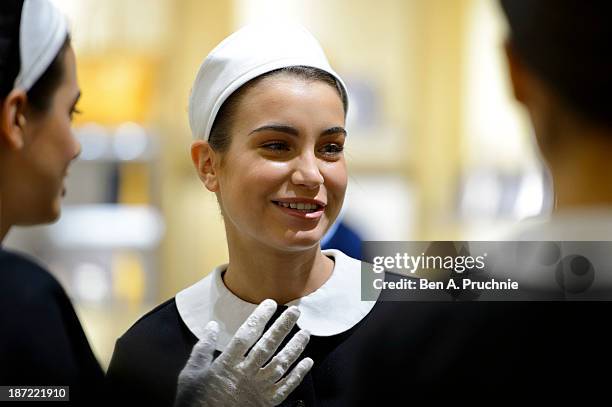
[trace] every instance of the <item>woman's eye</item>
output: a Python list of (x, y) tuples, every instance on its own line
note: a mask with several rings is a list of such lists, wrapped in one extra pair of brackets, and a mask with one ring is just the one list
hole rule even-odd
[(262, 145), (262, 148), (273, 151), (288, 151), (289, 147), (286, 143), (282, 142), (271, 142)]
[(342, 145), (335, 143), (330, 143), (322, 147), (321, 152), (326, 155), (336, 155), (342, 153), (343, 149), (344, 149), (343, 145)]

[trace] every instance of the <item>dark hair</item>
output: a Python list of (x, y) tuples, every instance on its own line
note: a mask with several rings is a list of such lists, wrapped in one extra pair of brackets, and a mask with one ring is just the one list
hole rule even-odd
[(329, 85), (337, 91), (342, 101), (345, 115), (348, 107), (348, 98), (344, 88), (341, 84), (334, 76), (327, 72), (317, 68), (306, 66), (291, 66), (274, 70), (263, 74), (247, 82), (228, 97), (222, 105), (217, 114), (213, 123), (208, 141), (212, 149), (218, 152), (225, 152), (229, 147), (231, 140), (231, 128), (238, 104), (242, 99), (247, 91), (255, 86), (263, 79), (282, 74), (292, 76), (307, 81), (320, 81)]
[(510, 43), (517, 55), (530, 69), (559, 94), (567, 106), (588, 119), (608, 125), (612, 124), (612, 55), (610, 44), (612, 37), (612, 3), (608, 0), (500, 0), (502, 8), (508, 20), (510, 28)]
[(20, 23), (23, 4), (23, 0), (4, 0), (0, 2), (0, 99), (4, 99), (13, 88), (15, 80), (20, 70), (20, 58), (19, 39)]
[[(24, 0), (1, 0), (0, 5), (0, 100), (4, 99), (13, 89), (15, 80), (21, 68), (20, 51), (20, 24), (23, 5)], [(61, 83), (64, 75), (63, 57), (70, 43), (70, 36), (67, 35), (65, 42), (52, 62), (27, 93), (29, 105), (39, 112), (44, 112), (49, 108), (52, 102), (53, 95)]]

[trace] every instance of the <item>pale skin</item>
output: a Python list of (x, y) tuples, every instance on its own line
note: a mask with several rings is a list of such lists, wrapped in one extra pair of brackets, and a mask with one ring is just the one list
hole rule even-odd
[[(346, 137), (343, 105), (337, 91), (325, 82), (305, 81), (291, 76), (277, 75), (263, 80), (247, 91), (238, 106), (231, 130), (232, 141), (228, 150), (223, 153), (215, 152), (206, 141), (195, 141), (191, 148), (192, 159), (200, 178), (207, 189), (216, 194), (224, 216), (229, 252), (229, 266), (224, 275), (224, 282), (229, 290), (245, 301), (256, 304), (269, 297), (282, 304), (312, 293), (324, 284), (333, 271), (334, 262), (321, 253), (320, 240), (339, 213), (347, 186), (346, 166), (342, 149)], [(290, 215), (277, 202), (317, 202), (322, 205), (318, 219), (307, 219)]]
[(513, 50), (509, 42), (505, 46), (511, 80), (515, 98), (528, 109), (542, 155), (549, 167), (552, 175), (555, 194), (555, 211), (581, 207), (612, 206), (612, 164), (610, 160), (612, 149), (612, 128), (586, 119), (566, 105), (558, 95), (523, 63)]
[(61, 200), (65, 192), (64, 181), (70, 164), (80, 153), (80, 145), (71, 132), (71, 122), (80, 93), (76, 74), (75, 55), (70, 45), (63, 54), (64, 73), (61, 83), (53, 95), (49, 109), (43, 112), (36, 111), (28, 103), (28, 98), (25, 91), (18, 89), (12, 91), (3, 99), (0, 110), (0, 244), (12, 226), (41, 224), (55, 221), (60, 215)]

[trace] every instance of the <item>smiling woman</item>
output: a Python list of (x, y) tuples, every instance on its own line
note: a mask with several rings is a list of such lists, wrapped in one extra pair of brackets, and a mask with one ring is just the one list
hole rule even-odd
[[(248, 236), (265, 246), (282, 250), (311, 248), (317, 244), (337, 216), (342, 205), (347, 183), (346, 167), (342, 151), (345, 137), (344, 124), (344, 109), (338, 91), (324, 82), (304, 77), (308, 71), (292, 71), (278, 70), (254, 80), (239, 100), (230, 131), (233, 136), (226, 152), (216, 151), (200, 140), (192, 146), (194, 162), (200, 176), (209, 190), (217, 194), (224, 217), (229, 245)], [(300, 293), (287, 292), (287, 286), (283, 291), (290, 297)], [(229, 271), (226, 278), (231, 279), (233, 271)], [(300, 76), (294, 72), (304, 72)]]
[[(276, 319), (283, 309), (297, 307), (299, 317), (288, 346), (300, 336), (311, 338), (296, 369), (307, 366), (298, 380), (288, 370), (299, 358), (286, 359), (280, 354), (268, 361), (274, 351), (259, 360), (258, 368), (251, 371), (252, 378), (234, 384), (234, 397), (222, 405), (256, 405), (240, 395), (262, 392), (251, 386), (254, 378), (274, 368), (272, 383), (290, 382), (298, 389), (261, 405), (344, 405), (349, 391), (344, 370), (353, 356), (352, 346), (374, 306), (374, 302), (361, 301), (360, 282), (361, 263), (336, 250), (321, 250), (320, 241), (337, 217), (344, 201), (347, 184), (347, 170), (343, 151), (347, 135), (345, 120), (348, 107), (346, 87), (340, 77), (333, 71), (316, 39), (302, 27), (276, 23), (248, 26), (231, 35), (215, 48), (204, 61), (194, 83), (189, 107), (190, 124), (195, 140), (191, 147), (191, 157), (197, 173), (205, 188), (216, 195), (225, 224), (230, 262), (216, 268), (207, 276), (146, 315), (118, 340), (108, 373), (111, 385), (121, 397), (142, 393), (133, 389), (148, 388), (147, 394), (158, 404), (172, 405), (177, 383), (191, 383), (204, 403), (214, 390), (215, 373), (227, 381), (234, 377), (232, 369), (215, 369), (215, 363), (230, 358), (239, 326), (264, 299), (272, 299), (281, 305), (272, 319)], [(184, 365), (193, 374), (197, 359), (203, 357), (198, 349), (208, 342), (215, 351), (212, 366), (191, 377), (179, 372)], [(218, 336), (213, 338), (205, 327), (211, 321), (218, 322)], [(260, 342), (270, 341), (265, 335)]]

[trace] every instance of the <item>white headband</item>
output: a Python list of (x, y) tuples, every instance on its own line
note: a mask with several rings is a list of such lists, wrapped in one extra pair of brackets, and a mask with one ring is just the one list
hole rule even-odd
[(13, 87), (29, 91), (55, 58), (65, 41), (68, 34), (68, 25), (65, 18), (57, 8), (47, 0), (24, 0), (20, 24), (20, 70)]
[(210, 52), (200, 67), (192, 88), (189, 104), (189, 122), (194, 139), (208, 140), (216, 116), (225, 100), (234, 92), (248, 81), (263, 74), (280, 68), (301, 65), (317, 68), (329, 73), (337, 79), (346, 93), (346, 86), (340, 77), (334, 72), (317, 40), (303, 26), (273, 22), (268, 24), (255, 24), (247, 26), (229, 36)]

